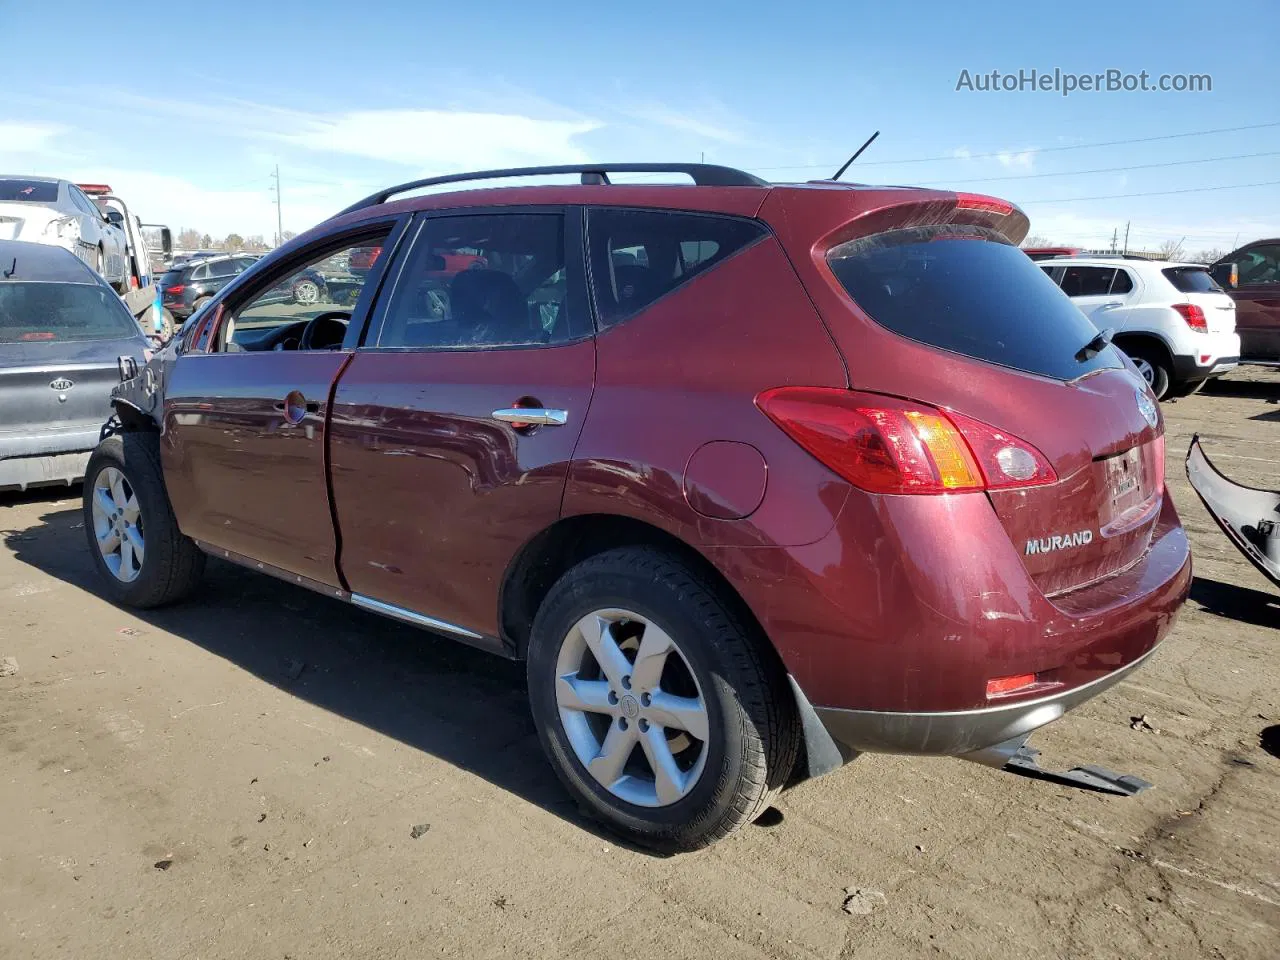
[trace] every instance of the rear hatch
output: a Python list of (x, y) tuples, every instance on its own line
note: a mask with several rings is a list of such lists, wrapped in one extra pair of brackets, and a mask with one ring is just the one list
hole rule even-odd
[(0, 457), (39, 455), (92, 447), (97, 431), (110, 415), (110, 391), (119, 380), (117, 357), (127, 354), (142, 362), (145, 344), (136, 324), (113, 293), (101, 285), (0, 281)]
[(1163, 500), (1164, 429), (1153, 397), (1120, 352), (1095, 340), (1100, 331), (1016, 245), (1028, 223), (1020, 211), (1003, 201), (960, 194), (941, 202), (936, 193), (913, 201), (909, 194), (863, 219), (873, 227), (860, 235), (857, 219), (837, 233), (840, 243), (814, 248), (813, 263), (835, 297), (821, 296), (823, 314), (845, 356), (854, 390), (910, 399), (944, 411), (964, 437), (981, 472), (980, 483), (1032, 579), (1046, 596), (1077, 589), (1135, 564), (1147, 550)]
[(1160, 271), (1177, 293), (1178, 302), (1192, 304), (1201, 308), (1209, 333), (1234, 333), (1236, 315), (1235, 302), (1214, 280), (1206, 267), (1195, 265), (1184, 265), (1165, 268)]
[[(58, 185), (56, 181), (10, 177), (0, 177), (0, 240), (12, 240), (19, 239), (28, 220), (35, 219), (36, 224), (42, 224), (50, 219), (52, 207), (57, 203)], [(37, 240), (28, 229), (22, 239)]]

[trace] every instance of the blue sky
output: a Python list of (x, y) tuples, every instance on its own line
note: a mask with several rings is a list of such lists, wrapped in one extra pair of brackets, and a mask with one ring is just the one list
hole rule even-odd
[[(1060, 242), (1102, 245), (1129, 220), (1134, 248), (1185, 237), (1188, 252), (1280, 234), (1280, 185), (1203, 189), (1280, 181), (1280, 110), (1273, 95), (1280, 28), (1272, 15), (1253, 20), (1199, 3), (1124, 4), (987, 4), (979, 14), (958, 3), (768, 4), (433, 3), (327, 0), (191, 5), (129, 2), (126, 15), (103, 17), (101, 4), (59, 3), (56, 17), (36, 3), (0, 0), (4, 55), (0, 62), (0, 171), (110, 182), (148, 222), (270, 237), (276, 228), (270, 172), (281, 166), (285, 228), (300, 231), (381, 185), (435, 173), (518, 164), (606, 160), (698, 160), (731, 163), (778, 181), (826, 177), (876, 128), (881, 136), (846, 177), (867, 182), (925, 183), (996, 194), (1025, 206), (1035, 234)], [(1107, 71), (1210, 74), (1213, 92), (956, 92), (959, 75), (1056, 69), (1079, 74)], [(1268, 124), (1260, 128), (1100, 147), (1088, 145)]]

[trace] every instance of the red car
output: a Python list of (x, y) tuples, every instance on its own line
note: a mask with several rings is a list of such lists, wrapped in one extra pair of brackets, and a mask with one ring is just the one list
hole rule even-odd
[[(1129, 675), (1160, 644), (1189, 590), (1189, 544), (1164, 486), (1164, 429), (1154, 398), (1132, 367), (1017, 246), (1029, 222), (1012, 204), (976, 194), (830, 183), (772, 185), (729, 167), (634, 164), (497, 171), (430, 182), (581, 171), (585, 183), (395, 198), (423, 182), (388, 188), (332, 218), (226, 287), (170, 347), (115, 391), (119, 421), (90, 463), (83, 502), (89, 546), (113, 600), (149, 608), (192, 592), (211, 554), (526, 663), (532, 714), (552, 766), (580, 804), (633, 841), (667, 851), (707, 845), (757, 816), (781, 787), (833, 769), (862, 751), (952, 755), (1003, 765), (1031, 732)], [(349, 248), (382, 247), (353, 307), (299, 319), (270, 305), (277, 280)], [(692, 186), (610, 184), (616, 170), (684, 172)], [(442, 284), (439, 275), (459, 255), (484, 258)]]

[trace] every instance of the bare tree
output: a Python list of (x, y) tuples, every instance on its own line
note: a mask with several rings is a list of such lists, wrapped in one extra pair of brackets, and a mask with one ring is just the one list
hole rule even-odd
[(1184, 259), (1185, 255), (1184, 246), (1185, 237), (1179, 240), (1166, 240), (1156, 248), (1162, 260), (1175, 261)]
[(1058, 246), (1060, 245), (1043, 236), (1037, 235), (1028, 235), (1021, 244), (1021, 248), (1037, 248)]
[(1226, 251), (1220, 248), (1215, 248), (1203, 249), (1190, 258), (1193, 262), (1208, 264), (1214, 263), (1226, 255)]
[(184, 228), (177, 233), (176, 242), (177, 248), (181, 250), (195, 250), (200, 248), (202, 238), (200, 232), (191, 228)]

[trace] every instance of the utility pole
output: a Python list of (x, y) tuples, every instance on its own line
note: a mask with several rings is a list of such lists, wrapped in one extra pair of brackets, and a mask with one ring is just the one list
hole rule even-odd
[(1123, 252), (1125, 256), (1127, 256), (1130, 230), (1130, 222), (1126, 221), (1126, 230), (1124, 240), (1124, 247)]
[(275, 181), (275, 188), (276, 198), (274, 202), (277, 207), (277, 222), (278, 228), (276, 236), (276, 246), (282, 245), (283, 241), (282, 204), (279, 168), (277, 163), (273, 176)]
[(1110, 246), (1110, 252), (1114, 254), (1117, 250), (1118, 232), (1118, 227), (1113, 230), (1113, 235)]

